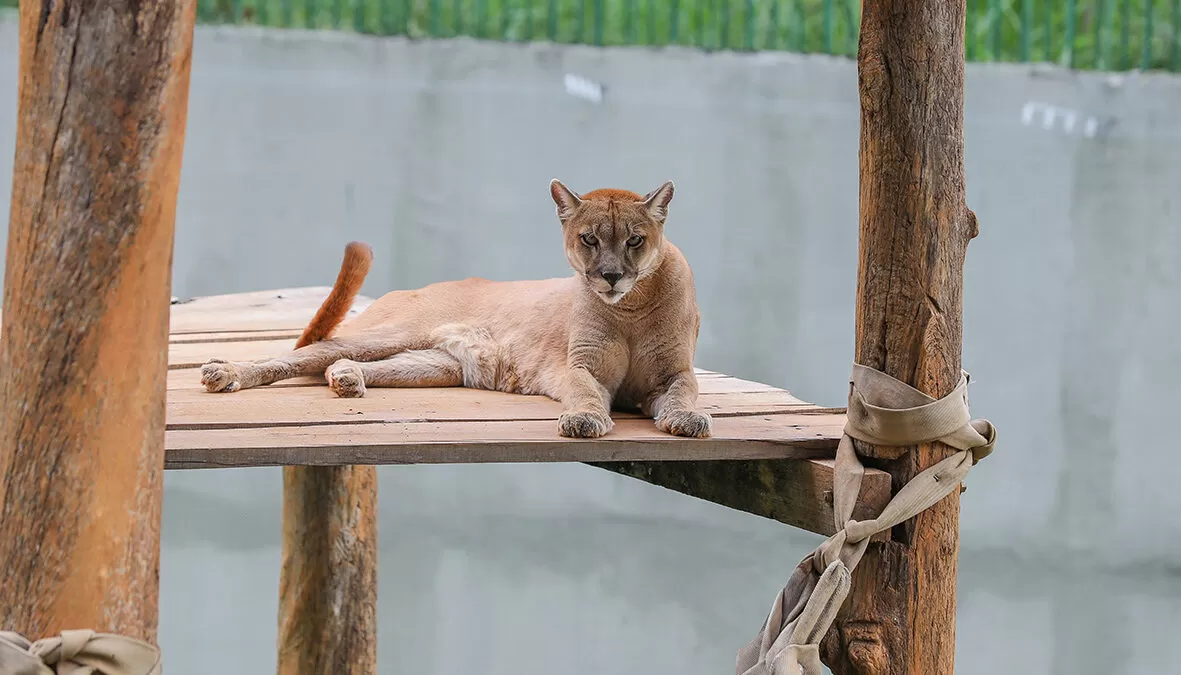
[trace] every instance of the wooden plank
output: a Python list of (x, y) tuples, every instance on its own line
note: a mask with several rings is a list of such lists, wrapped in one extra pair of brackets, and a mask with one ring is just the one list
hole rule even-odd
[[(593, 465), (691, 496), (770, 519), (826, 536), (834, 535), (833, 490), (834, 460), (828, 459), (801, 460), (702, 461), (696, 462), (606, 462)], [(875, 518), (892, 497), (890, 474), (869, 468), (863, 479), (861, 493), (853, 515), (858, 520)], [(888, 539), (888, 532), (875, 536), (874, 541)]]
[(268, 340), (296, 340), (302, 332), (298, 329), (276, 329), (271, 330), (183, 333), (170, 335), (169, 344), (207, 343), (217, 343)]
[[(310, 287), (202, 297), (172, 305), (170, 331), (173, 335), (222, 331), (289, 330), (302, 331), (329, 292), (331, 287)], [(355, 315), (371, 304), (373, 300), (359, 295), (352, 310)]]
[[(515, 395), (464, 388), (376, 388), (369, 390), (364, 398), (342, 399), (329, 391), (320, 378), (309, 377), (294, 385), (277, 384), (228, 394), (210, 394), (186, 381), (184, 387), (169, 391), (168, 424), (169, 429), (187, 429), (407, 421), (543, 420), (559, 418), (562, 405), (548, 397)], [(844, 412), (840, 410), (822, 409), (799, 400), (782, 390), (747, 393), (714, 392), (708, 389), (699, 395), (699, 406), (716, 417), (767, 414), (786, 412), (811, 413)], [(191, 374), (195, 379), (197, 370), (187, 370)], [(627, 413), (616, 413), (620, 417), (628, 417)]]
[(831, 456), (845, 420), (844, 415), (779, 414), (762, 416), (719, 418), (715, 423), (714, 437), (706, 439), (684, 439), (659, 432), (650, 420), (620, 419), (611, 433), (601, 439), (567, 439), (557, 435), (555, 421), (427, 422), (344, 424), (236, 429), (168, 430), (167, 468), (211, 468), (236, 466), (525, 462), (654, 461), (769, 459), (802, 458)]
[[(856, 359), (937, 398), (952, 392), (961, 377), (962, 289), (966, 248), (977, 231), (976, 217), (966, 206), (963, 137), (965, 0), (880, 0), (864, 4), (858, 61), (861, 107), (860, 183), (860, 240), (856, 313)], [(959, 494), (955, 491), (945, 499), (894, 530), (892, 541), (872, 545), (855, 571), (853, 591), (821, 649), (834, 674), (868, 673), (954, 673)], [(937, 443), (899, 449), (857, 444), (859, 454), (886, 460), (895, 485), (903, 486), (920, 471), (948, 456), (951, 450)]]
[(0, 343), (0, 569), (0, 626), (38, 639), (69, 629), (90, 629), (156, 642), (162, 472), (164, 460), (166, 350), (175, 208), (185, 134), (195, 3), (167, 0), (149, 3), (109, 0), (102, 2), (20, 2), (20, 66), (13, 193), (9, 223), (3, 333)]
[(296, 340), (293, 338), (276, 340), (271, 339), (225, 342), (173, 342), (169, 344), (169, 370), (199, 367), (213, 358), (217, 358), (230, 361), (251, 361), (275, 357), (292, 350)]
[(711, 393), (749, 393), (785, 391), (769, 385), (727, 376), (719, 376), (721, 377), (703, 378), (699, 379), (699, 390), (703, 391), (707, 390)]

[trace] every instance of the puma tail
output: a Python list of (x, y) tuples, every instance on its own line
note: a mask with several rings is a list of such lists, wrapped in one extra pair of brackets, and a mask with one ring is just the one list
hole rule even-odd
[(344, 319), (348, 313), (370, 269), (373, 257), (372, 249), (366, 244), (359, 242), (351, 242), (346, 246), (343, 262), (337, 279), (330, 293), (295, 344), (295, 349), (326, 339)]

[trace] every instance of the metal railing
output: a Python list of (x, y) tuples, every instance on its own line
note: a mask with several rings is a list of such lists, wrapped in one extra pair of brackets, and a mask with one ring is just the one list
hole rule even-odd
[[(712, 50), (779, 50), (852, 56), (856, 53), (861, 0), (198, 0), (198, 19), (205, 23), (252, 24), (281, 27), (348, 30), (378, 35), (405, 35), (416, 38), (465, 36), (506, 41), (546, 41), (597, 45), (688, 46)], [(1181, 70), (1181, 0), (967, 0), (967, 58), (971, 61), (1050, 62), (1077, 69), (1118, 70)], [(15, 5), (17, 0), (0, 0), (0, 5)]]

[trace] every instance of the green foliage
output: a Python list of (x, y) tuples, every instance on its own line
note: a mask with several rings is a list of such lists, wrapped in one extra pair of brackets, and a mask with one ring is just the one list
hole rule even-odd
[[(205, 23), (257, 24), (265, 26), (345, 30), (382, 35), (407, 35), (414, 38), (466, 36), (507, 41), (545, 40), (564, 43), (655, 46), (678, 45), (714, 50), (782, 50), (852, 56), (856, 54), (861, 0), (198, 0), (198, 19)], [(1121, 70), (1181, 70), (1181, 0), (967, 0), (966, 57), (973, 61), (1051, 62), (1078, 69)], [(0, 0), (0, 6), (17, 4), (16, 0)]]

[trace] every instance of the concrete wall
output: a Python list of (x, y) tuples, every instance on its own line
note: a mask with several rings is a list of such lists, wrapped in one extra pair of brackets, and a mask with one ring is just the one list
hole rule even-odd
[[(340, 35), (201, 28), (197, 35), (176, 244), (174, 295), (186, 296), (332, 282), (346, 240), (365, 239), (378, 253), (367, 294), (469, 275), (503, 279), (566, 274), (547, 184), (556, 175), (578, 191), (611, 184), (645, 192), (669, 177), (678, 184), (667, 231), (694, 265), (703, 316), (698, 365), (784, 386), (819, 404), (842, 405), (852, 348), (857, 236), (858, 109), (854, 63), (834, 58), (441, 41), (415, 43)], [(999, 425), (998, 452), (971, 473), (962, 519), (959, 672), (1149, 673), (1181, 661), (1181, 647), (1163, 631), (1181, 619), (1180, 465), (1162, 431), (1176, 403), (1180, 228), (1181, 79), (1163, 76), (1109, 77), (1017, 66), (972, 66), (968, 71), (966, 125), (968, 198), (982, 225), (966, 266), (964, 365), (973, 373), (972, 410)], [(403, 467), (382, 469), (382, 672), (461, 673), (730, 672), (734, 650), (756, 631), (774, 591), (817, 538), (580, 466), (539, 467)], [(273, 470), (168, 474), (161, 634), (175, 672), (205, 672), (209, 656), (188, 628), (210, 629), (251, 668), (271, 669), (278, 556), (278, 476)], [(15, 113), (16, 23), (0, 20), (0, 159), (11, 156)], [(567, 93), (567, 73), (606, 85), (599, 102)], [(0, 162), (0, 204), (12, 183), (7, 160)]]

